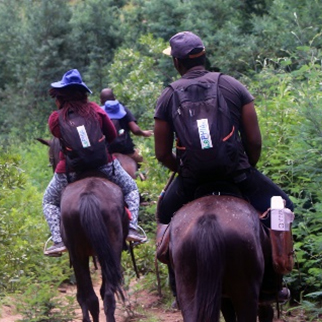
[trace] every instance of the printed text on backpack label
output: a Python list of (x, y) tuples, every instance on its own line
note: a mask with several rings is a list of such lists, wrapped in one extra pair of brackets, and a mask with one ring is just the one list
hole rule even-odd
[(86, 148), (91, 146), (90, 143), (86, 130), (84, 126), (85, 125), (82, 125), (77, 127), (77, 131), (78, 131), (81, 142), (83, 147)]
[(213, 147), (212, 141), (211, 139), (208, 121), (208, 119), (199, 119), (198, 121), (197, 119), (197, 124), (199, 135), (201, 145), (201, 149), (208, 149)]

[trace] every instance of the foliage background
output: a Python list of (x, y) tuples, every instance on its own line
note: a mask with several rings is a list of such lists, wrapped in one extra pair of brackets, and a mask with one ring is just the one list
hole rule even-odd
[[(57, 306), (68, 321), (68, 313), (64, 304), (55, 302), (54, 287), (46, 289), (45, 285), (58, 285), (63, 281), (72, 280), (67, 258), (49, 259), (42, 256), (42, 248), (50, 233), (41, 211), (42, 194), (52, 175), (48, 162), (46, 148), (35, 141), (35, 137), (48, 137), (47, 118), (55, 106), (47, 93), (51, 82), (59, 80), (68, 69), (77, 68), (88, 86), (93, 90), (92, 100), (98, 102), (100, 90), (108, 86), (113, 88), (118, 99), (132, 110), (142, 128), (153, 129), (153, 113), (156, 100), (165, 86), (178, 76), (173, 68), (171, 59), (161, 54), (171, 36), (179, 31), (190, 30), (200, 35), (206, 45), (209, 69), (218, 70), (236, 77), (246, 85), (254, 96), (263, 138), (263, 150), (258, 168), (286, 191), (296, 206), (296, 219), (293, 226), (296, 256), (295, 269), (285, 279), (292, 292), (293, 304), (300, 304), (311, 318), (321, 315), (322, 285), (322, 207), (321, 175), (322, 167), (321, 62), (322, 2), (318, 0), (202, 0), (196, 1), (180, 0), (85, 0), (10, 0), (10, 4), (4, 0), (0, 4), (0, 183), (0, 300), (5, 302), (13, 293), (22, 304), (20, 308), (27, 320), (58, 314)], [(153, 137), (146, 139), (134, 137), (146, 161), (142, 168), (149, 180), (138, 183), (140, 191), (149, 203), (140, 211), (140, 223), (148, 233), (151, 241), (137, 252), (140, 271), (150, 278), (148, 287), (155, 288), (154, 253), (155, 208), (158, 195), (169, 177), (169, 172), (155, 161)], [(124, 262), (126, 283), (133, 275), (130, 262), (125, 253)], [(38, 298), (22, 298), (23, 291), (35, 292), (42, 290)], [(166, 284), (166, 274), (164, 270), (162, 282)]]

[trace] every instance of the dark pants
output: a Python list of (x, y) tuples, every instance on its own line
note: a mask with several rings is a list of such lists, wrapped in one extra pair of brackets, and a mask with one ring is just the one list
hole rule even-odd
[[(285, 192), (283, 191), (267, 177), (254, 168), (250, 168), (241, 172), (240, 173), (227, 181), (237, 186), (242, 194), (252, 205), (256, 209), (261, 212), (265, 212), (270, 206), (270, 200), (272, 196), (281, 196), (286, 202), (286, 207), (293, 211), (294, 207), (293, 204)], [(196, 189), (202, 184), (207, 182), (201, 182), (193, 178), (184, 178), (178, 175), (169, 186), (162, 198), (159, 201), (157, 215), (157, 219), (160, 223), (167, 224), (171, 221), (172, 215), (185, 204), (193, 200)]]

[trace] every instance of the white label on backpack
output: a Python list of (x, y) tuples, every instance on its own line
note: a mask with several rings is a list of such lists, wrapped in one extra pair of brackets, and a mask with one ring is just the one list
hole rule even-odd
[(78, 126), (77, 129), (77, 130), (79, 134), (80, 139), (83, 147), (86, 148), (91, 146), (90, 143), (86, 130), (83, 124), (82, 126)]
[(213, 147), (209, 129), (208, 119), (199, 119), (201, 120), (197, 120), (197, 124), (199, 135), (201, 145), (201, 149), (208, 149)]

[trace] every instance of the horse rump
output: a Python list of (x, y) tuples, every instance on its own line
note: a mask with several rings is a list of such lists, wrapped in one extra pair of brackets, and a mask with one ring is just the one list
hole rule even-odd
[(170, 241), (169, 245), (170, 261), (175, 275), (177, 299), (182, 312), (184, 322), (218, 322), (221, 311), (227, 321), (256, 322), (259, 292), (264, 271), (264, 258), (262, 250), (260, 234), (261, 228), (257, 213), (246, 201), (232, 196), (220, 196), (212, 195), (197, 199), (183, 206), (173, 217), (170, 226)]
[(63, 192), (61, 202), (61, 214), (62, 218), (61, 225), (62, 238), (69, 252), (71, 264), (73, 267), (77, 284), (77, 299), (82, 309), (83, 317), (83, 321), (90, 321), (89, 313), (93, 316), (93, 321), (97, 322), (99, 315), (99, 303), (98, 298), (94, 291), (89, 268), (89, 257), (96, 256), (100, 265), (102, 278), (102, 282), (100, 290), (100, 294), (104, 304), (104, 311), (108, 322), (115, 322), (114, 314), (116, 305), (115, 294), (118, 295), (124, 302), (124, 295), (122, 289), (122, 284), (121, 255), (125, 239), (124, 232), (129, 223), (125, 213), (123, 195), (121, 189), (116, 185), (106, 179), (95, 177), (88, 177), (74, 182), (68, 185)]

